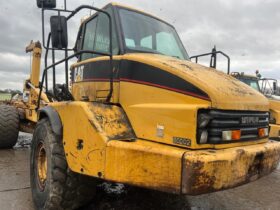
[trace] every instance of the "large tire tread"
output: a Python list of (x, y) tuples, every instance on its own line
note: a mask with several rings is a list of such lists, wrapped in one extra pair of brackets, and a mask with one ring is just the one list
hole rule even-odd
[(15, 107), (7, 105), (0, 105), (0, 148), (4, 149), (8, 148), (12, 148), (16, 143), (18, 138), (19, 130), (19, 115), (17, 110)]
[[(96, 185), (96, 181), (94, 178), (85, 176), (71, 171), (68, 166), (65, 156), (64, 150), (61, 138), (56, 135), (52, 130), (51, 126), (47, 118), (39, 121), (35, 130), (32, 145), (32, 154), (34, 153), (33, 149), (36, 143), (36, 135), (40, 135), (35, 131), (40, 127), (44, 127), (46, 131), (46, 136), (45, 140), (49, 140), (49, 144), (51, 157), (47, 157), (49, 162), (51, 158), (51, 174), (49, 183), (49, 193), (44, 206), (44, 207), (40, 209), (49, 210), (63, 210), (72, 210), (88, 204), (93, 198), (95, 194)], [(32, 188), (36, 185), (35, 184), (31, 184)], [(31, 174), (33, 173), (31, 170)]]

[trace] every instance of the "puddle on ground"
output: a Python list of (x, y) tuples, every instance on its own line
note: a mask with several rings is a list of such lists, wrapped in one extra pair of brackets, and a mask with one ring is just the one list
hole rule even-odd
[(19, 135), (18, 140), (15, 146), (14, 147), (15, 149), (22, 148), (29, 148), (31, 144), (32, 138), (32, 134), (31, 134), (20, 132)]
[(104, 183), (98, 186), (96, 196), (92, 203), (87, 207), (80, 210), (159, 210), (157, 209), (166, 210), (186, 210), (190, 209), (186, 199), (181, 196), (164, 193), (135, 187), (127, 186), (120, 184), (116, 184)]

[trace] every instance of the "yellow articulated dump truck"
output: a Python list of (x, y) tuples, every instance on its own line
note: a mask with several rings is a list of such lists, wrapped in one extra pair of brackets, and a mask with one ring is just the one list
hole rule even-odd
[[(20, 123), (24, 122), (31, 127), (36, 126), (34, 130), (31, 151), (31, 185), (34, 204), (39, 209), (75, 209), (89, 202), (93, 197), (98, 180), (117, 182), (177, 194), (197, 195), (235, 187), (255, 180), (272, 172), (278, 166), (280, 155), (280, 142), (269, 141), (269, 102), (264, 96), (241, 82), (224, 73), (191, 62), (185, 49), (173, 26), (158, 18), (138, 10), (112, 3), (101, 9), (86, 5), (82, 5), (74, 10), (69, 10), (66, 6), (62, 9), (57, 9), (55, 0), (37, 0), (38, 6), (42, 9), (43, 35), (42, 47), (39, 43), (27, 47), (33, 54), (33, 66), (31, 74), (38, 76), (41, 48), (45, 48), (44, 67), (41, 83), (33, 84), (34, 78), (26, 81), (25, 88), (25, 102), (14, 102), (14, 107), (21, 107)], [(82, 8), (98, 11), (83, 21), (79, 30), (73, 54), (68, 44), (67, 24)], [(58, 84), (56, 74), (61, 68), (56, 67), (61, 64), (65, 70), (65, 80), (63, 84)], [(50, 18), (50, 34), (44, 24), (48, 10), (59, 14)], [(57, 50), (65, 54), (65, 58), (59, 61), (55, 57)], [(77, 62), (68, 68), (68, 61), (73, 58)]]
[(232, 72), (231, 75), (237, 79), (241, 81), (258, 91), (262, 93), (267, 97), (269, 101), (270, 119), (270, 135), (269, 133), (270, 139), (271, 139), (279, 141), (280, 139), (280, 98), (277, 87), (277, 80), (264, 78), (261, 79), (256, 76), (251, 75), (247, 75), (243, 73), (236, 72)]
[(260, 80), (259, 78), (259, 83), (261, 90), (262, 93), (269, 99), (270, 107), (270, 137), (275, 140), (280, 141), (280, 93), (279, 84), (277, 80), (276, 79), (266, 78), (261, 78)]

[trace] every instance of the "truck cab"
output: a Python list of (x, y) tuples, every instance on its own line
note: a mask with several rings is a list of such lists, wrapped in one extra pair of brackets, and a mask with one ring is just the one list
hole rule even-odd
[[(268, 125), (264, 123), (268, 116), (267, 108), (268, 102), (262, 95), (252, 91), (240, 82), (233, 81), (226, 75), (190, 62), (188, 55), (173, 26), (157, 18), (142, 12), (116, 4), (111, 4), (104, 8), (111, 13), (115, 24), (113, 40), (114, 90), (111, 102), (120, 104), (128, 116), (137, 137), (163, 143), (191, 148), (202, 148), (231, 147), (238, 144), (243, 145), (266, 141), (264, 136), (259, 138), (257, 129), (260, 125), (266, 130)], [(80, 57), (78, 62), (71, 67), (72, 75), (72, 89), (74, 100), (105, 101), (110, 89), (110, 76), (109, 59), (102, 56), (85, 54)], [(77, 42), (78, 50), (96, 49), (96, 51), (109, 52), (109, 34), (105, 15), (96, 13), (82, 24)], [(245, 129), (248, 125), (237, 124), (242, 116), (248, 117), (255, 114), (259, 120), (255, 126), (255, 133), (251, 130), (247, 135)], [(229, 132), (234, 128), (240, 132), (244, 125), (244, 130), (240, 138), (228, 144), (232, 139), (226, 140), (221, 137), (224, 130)], [(197, 129), (198, 119), (217, 118), (214, 124), (205, 125), (205, 129)], [(236, 122), (230, 121), (226, 127), (220, 124), (221, 115), (231, 118), (232, 113), (237, 116)], [(254, 99), (258, 97), (258, 102)]]

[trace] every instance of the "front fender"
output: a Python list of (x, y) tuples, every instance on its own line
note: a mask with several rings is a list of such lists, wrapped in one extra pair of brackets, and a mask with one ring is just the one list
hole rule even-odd
[(57, 135), (62, 136), (62, 127), (63, 129), (62, 123), (60, 117), (58, 113), (54, 108), (50, 106), (47, 106), (39, 110), (39, 113), (38, 118), (39, 118), (38, 120), (42, 119), (46, 117), (49, 119), (53, 132)]

